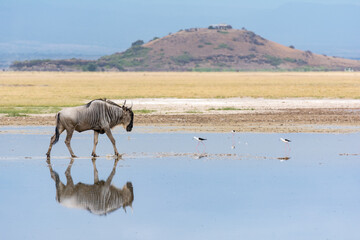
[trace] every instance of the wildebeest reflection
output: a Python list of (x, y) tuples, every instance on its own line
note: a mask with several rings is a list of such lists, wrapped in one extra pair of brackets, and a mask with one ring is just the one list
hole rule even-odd
[(119, 158), (115, 159), (113, 168), (109, 176), (106, 181), (99, 181), (97, 168), (95, 162), (96, 158), (92, 159), (94, 170), (94, 184), (85, 184), (80, 182), (74, 185), (71, 173), (71, 169), (74, 159), (71, 160), (65, 172), (67, 182), (65, 186), (60, 179), (58, 173), (53, 170), (48, 158), (48, 166), (50, 170), (51, 178), (55, 181), (56, 189), (56, 200), (62, 205), (71, 208), (76, 208), (88, 210), (90, 212), (97, 215), (105, 215), (122, 207), (126, 211), (126, 207), (128, 206), (132, 208), (132, 203), (134, 199), (133, 187), (131, 182), (127, 182), (121, 189), (110, 184), (115, 174), (117, 165)]

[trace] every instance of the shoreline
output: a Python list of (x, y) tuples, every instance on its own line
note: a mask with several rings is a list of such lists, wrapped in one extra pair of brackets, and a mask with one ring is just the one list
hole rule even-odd
[[(162, 99), (135, 99), (127, 100), (132, 102), (134, 107), (134, 111), (147, 111), (150, 113), (135, 113), (134, 126), (145, 126), (166, 127), (166, 131), (178, 131), (185, 130), (211, 132), (225, 132), (233, 130), (240, 132), (277, 132), (281, 133), (304, 132), (337, 133), (344, 133), (360, 131), (360, 100), (354, 99), (268, 99), (238, 98), (216, 99), (177, 99), (166, 98)], [(55, 114), (30, 114), (26, 116), (8, 117), (4, 115), (0, 116), (0, 126), (55, 126)], [(112, 100), (120, 104), (124, 102), (121, 100)]]
[[(264, 113), (251, 113), (241, 114), (237, 113), (231, 114), (173, 114), (169, 115), (141, 114), (135, 115), (134, 126), (143, 126), (166, 127), (165, 131), (183, 131), (206, 132), (229, 132), (232, 130), (239, 132), (257, 132), (290, 133), (303, 132), (326, 133), (347, 133), (360, 131), (360, 119), (358, 109), (287, 109), (289, 110), (262, 112)], [(0, 117), (0, 127), (9, 126), (55, 126), (54, 116), (33, 116), (23, 117)]]

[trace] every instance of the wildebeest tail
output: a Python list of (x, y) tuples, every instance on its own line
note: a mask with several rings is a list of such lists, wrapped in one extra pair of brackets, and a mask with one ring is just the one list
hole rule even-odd
[(53, 144), (56, 144), (58, 142), (60, 134), (58, 129), (59, 127), (60, 117), (60, 113), (58, 113), (56, 117), (57, 121), (56, 121), (55, 136), (55, 140)]
[(60, 179), (58, 173), (54, 171), (52, 171), (51, 175), (55, 182), (56, 188), (56, 199), (59, 203), (60, 201), (60, 193), (61, 191), (60, 186), (60, 182), (61, 184)]

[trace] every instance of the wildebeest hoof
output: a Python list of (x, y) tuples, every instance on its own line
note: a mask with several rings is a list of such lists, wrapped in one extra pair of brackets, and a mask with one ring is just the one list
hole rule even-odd
[(72, 154), (71, 157), (74, 158), (78, 158), (76, 155)]
[(94, 157), (99, 157), (97, 154), (93, 153), (90, 155)]

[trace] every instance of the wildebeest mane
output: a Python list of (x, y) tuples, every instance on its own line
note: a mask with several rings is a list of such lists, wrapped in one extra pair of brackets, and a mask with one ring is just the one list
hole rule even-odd
[(121, 106), (120, 106), (114, 102), (109, 100), (105, 98), (102, 99), (103, 98), (98, 99), (95, 99), (91, 101), (86, 104), (86, 106), (88, 109), (93, 101), (97, 101), (97, 100), (105, 102), (110, 104), (121, 108)]

